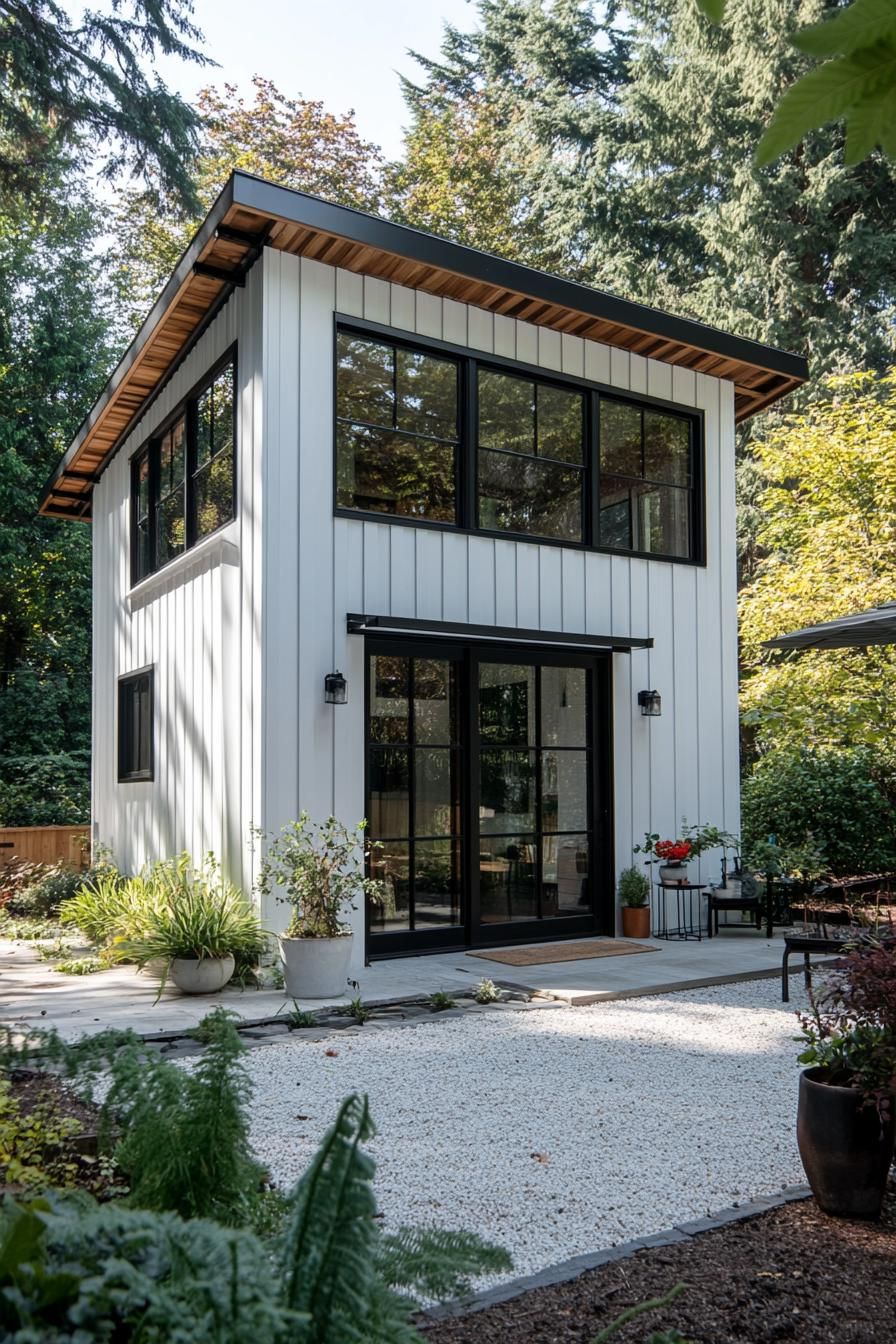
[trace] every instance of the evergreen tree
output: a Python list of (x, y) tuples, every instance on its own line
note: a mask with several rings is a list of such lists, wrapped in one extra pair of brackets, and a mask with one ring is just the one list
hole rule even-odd
[(376, 212), (381, 208), (380, 149), (359, 137), (351, 111), (342, 117), (329, 113), (321, 102), (288, 98), (269, 79), (254, 77), (254, 100), (248, 104), (233, 85), (202, 90), (196, 104), (201, 120), (198, 155), (194, 168), (195, 207), (186, 208), (175, 198), (159, 207), (157, 184), (122, 192), (112, 214), (117, 260), (114, 278), (123, 327), (130, 330), (142, 321), (202, 219), (234, 168), (239, 168), (286, 186), (297, 188), (351, 206)]
[[(112, 354), (107, 344), (108, 312), (104, 305), (94, 209), (65, 163), (56, 161), (51, 195), (45, 195), (40, 212), (21, 202), (17, 211), (0, 211), (0, 763), (0, 772), (7, 780), (16, 773), (8, 758), (38, 757), (47, 764), (51, 778), (65, 779), (84, 799), (90, 734), (90, 528), (37, 516), (41, 489), (101, 387)], [(24, 824), (33, 819), (28, 798), (17, 801)], [(17, 815), (7, 815), (0, 821), (16, 825)], [(41, 790), (46, 793), (51, 780), (45, 777)]]
[[(566, 274), (774, 345), (809, 351), (814, 377), (848, 366), (882, 370), (893, 357), (896, 275), (896, 168), (874, 153), (858, 166), (844, 166), (842, 132), (836, 127), (811, 132), (800, 145), (768, 167), (756, 168), (752, 154), (779, 97), (812, 63), (789, 42), (793, 30), (822, 17), (824, 0), (756, 0), (731, 6), (722, 28), (713, 27), (691, 0), (629, 0), (610, 28), (593, 0), (479, 0), (481, 30), (465, 38), (449, 29), (440, 66), (424, 66), (426, 89), (409, 94), (412, 116), (424, 97), (450, 99), (461, 118), (474, 96), (492, 105), (490, 157), (514, 180), (519, 210), (535, 212), (539, 245)], [(535, 260), (525, 230), (515, 251), (523, 260)]]

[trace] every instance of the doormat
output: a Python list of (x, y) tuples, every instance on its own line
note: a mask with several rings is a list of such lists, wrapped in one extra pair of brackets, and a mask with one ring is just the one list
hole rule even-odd
[(466, 955), (514, 966), (522, 966), (580, 960), (600, 957), (652, 952), (660, 949), (645, 944), (606, 938), (586, 941), (576, 941), (531, 947), (470, 951)]

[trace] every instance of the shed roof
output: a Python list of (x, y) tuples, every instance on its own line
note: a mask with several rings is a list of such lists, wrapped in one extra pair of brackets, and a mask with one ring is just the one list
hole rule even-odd
[(260, 254), (266, 246), (407, 286), (732, 381), (735, 386), (735, 416), (740, 421), (766, 407), (801, 384), (809, 374), (805, 358), (483, 252), (237, 171), (231, 176), (45, 488), (39, 507), (44, 515), (81, 519), (90, 518), (92, 489), (104, 467), (153, 396)]

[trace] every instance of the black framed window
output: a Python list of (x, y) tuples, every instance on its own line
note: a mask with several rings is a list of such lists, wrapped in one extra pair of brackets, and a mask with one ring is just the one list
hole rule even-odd
[(461, 762), (458, 653), (450, 650), (440, 657), (377, 653), (369, 658), (368, 715), (368, 806), (369, 838), (377, 843), (370, 860), (371, 873), (383, 883), (383, 900), (369, 906), (369, 928), (376, 934), (448, 928), (460, 924), (461, 852), (460, 784)]
[(336, 442), (335, 505), (337, 513), (383, 515), (404, 523), (447, 527), (692, 563), (704, 563), (702, 414), (636, 394), (621, 395), (600, 385), (429, 340), (411, 342), (376, 324), (338, 318), (336, 330), (335, 431)]
[(159, 569), (228, 522), (236, 515), (235, 349), (226, 357), (190, 394), (131, 461), (132, 583), (136, 582)]
[(577, 542), (582, 542), (585, 500), (585, 395), (572, 389), (479, 366), (477, 373), (478, 429), (478, 520), (481, 528)]
[(604, 397), (600, 401), (600, 545), (616, 549), (683, 558), (691, 557), (694, 508), (693, 421), (686, 417)]
[(458, 360), (342, 330), (337, 333), (336, 418), (337, 505), (342, 508), (454, 523), (456, 519), (459, 380)]
[(153, 780), (154, 753), (153, 742), (153, 669), (149, 668), (120, 678), (118, 682), (118, 778), (120, 782)]

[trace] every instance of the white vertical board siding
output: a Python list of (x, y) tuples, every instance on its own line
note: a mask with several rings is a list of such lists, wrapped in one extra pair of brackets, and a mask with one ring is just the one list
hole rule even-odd
[[(97, 842), (108, 847), (125, 871), (188, 848), (195, 858), (214, 851), (234, 880), (249, 888), (252, 878), (247, 840), (250, 825), (260, 818), (261, 722), (253, 712), (260, 690), (260, 511), (262, 267), (254, 268), (244, 290), (233, 295), (133, 429), (103, 475), (94, 492), (93, 813)], [(130, 591), (130, 457), (233, 343), (237, 343), (238, 510), (233, 523)], [(150, 783), (117, 783), (117, 678), (147, 665), (154, 667), (154, 779)]]
[[(633, 845), (648, 829), (674, 834), (682, 817), (735, 828), (739, 825), (732, 388), (723, 382), (465, 305), (270, 251), (265, 256), (264, 374), (266, 531), (264, 541), (264, 744), (262, 825), (276, 826), (305, 808), (317, 817), (333, 812), (350, 825), (364, 814), (364, 639), (346, 634), (346, 613), (354, 612), (609, 635), (653, 636), (654, 649), (612, 656), (614, 769), (615, 869), (629, 865)], [(707, 566), (698, 567), (562, 548), (333, 516), (333, 324), (336, 311), (366, 318), (408, 333), (439, 338), (700, 409), (705, 415)], [(338, 708), (324, 704), (324, 676), (337, 668), (348, 678), (348, 704)], [(664, 699), (661, 719), (645, 719), (636, 704), (638, 690), (656, 688)], [(352, 915), (359, 934), (363, 929), (363, 910)]]

